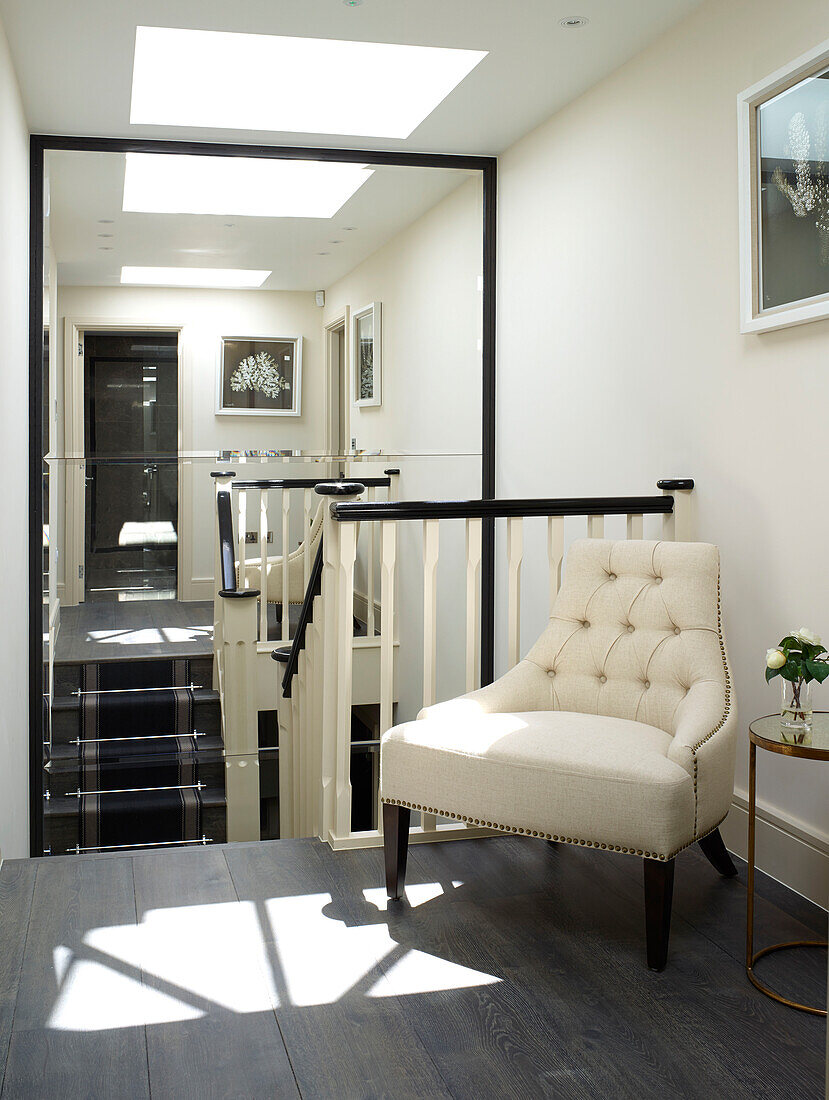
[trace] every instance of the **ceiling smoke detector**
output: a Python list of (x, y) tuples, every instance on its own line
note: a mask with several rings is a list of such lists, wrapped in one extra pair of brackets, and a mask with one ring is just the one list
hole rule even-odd
[(566, 17), (559, 20), (559, 25), (564, 28), (569, 29), (579, 28), (585, 26), (589, 23), (589, 19), (581, 16), (573, 16), (571, 17)]

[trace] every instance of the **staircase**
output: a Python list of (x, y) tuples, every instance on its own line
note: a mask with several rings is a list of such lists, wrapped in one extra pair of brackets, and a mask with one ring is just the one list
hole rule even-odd
[(219, 694), (212, 688), (213, 657), (201, 655), (191, 658), (110, 660), (94, 663), (68, 662), (55, 664), (50, 747), (46, 754), (45, 847), (53, 855), (140, 847), (223, 842), (226, 838), (225, 784)]

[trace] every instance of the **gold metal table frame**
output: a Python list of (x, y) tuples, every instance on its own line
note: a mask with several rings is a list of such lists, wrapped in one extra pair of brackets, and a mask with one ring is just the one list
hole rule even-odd
[[(788, 998), (766, 986), (755, 974), (754, 967), (759, 959), (775, 951), (804, 947), (827, 948), (827, 940), (805, 940), (784, 942), (767, 946), (758, 951), (754, 952), (754, 893), (755, 859), (756, 791), (756, 757), (757, 747), (783, 755), (829, 762), (829, 736), (818, 737), (818, 744), (797, 744), (782, 740), (778, 731), (778, 740), (770, 737), (769, 721), (776, 719), (779, 731), (780, 715), (769, 715), (750, 723), (748, 854), (746, 970), (748, 978), (756, 988), (769, 997), (781, 1003), (804, 1012), (826, 1017), (827, 1009), (797, 1002)], [(829, 712), (815, 712), (814, 717), (822, 732), (829, 733)], [(761, 723), (766, 723), (764, 731), (767, 736), (760, 732)]]

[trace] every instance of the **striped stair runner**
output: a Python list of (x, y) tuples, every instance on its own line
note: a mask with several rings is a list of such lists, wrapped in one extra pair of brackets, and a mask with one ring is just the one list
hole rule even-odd
[(188, 659), (84, 664), (81, 680), (80, 762), (81, 790), (80, 847), (92, 849), (198, 841), (202, 835), (202, 807), (199, 790), (197, 743), (193, 735), (193, 697)]

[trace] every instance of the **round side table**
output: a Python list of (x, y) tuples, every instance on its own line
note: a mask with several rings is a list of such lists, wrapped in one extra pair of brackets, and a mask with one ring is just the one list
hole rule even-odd
[(781, 1003), (806, 1012), (826, 1017), (827, 1009), (796, 1002), (774, 991), (759, 980), (754, 972), (754, 964), (762, 957), (778, 950), (805, 947), (826, 948), (826, 941), (793, 941), (775, 944), (754, 952), (754, 893), (756, 794), (756, 747), (783, 755), (827, 762), (829, 758), (829, 712), (814, 712), (811, 732), (804, 743), (797, 744), (791, 731), (784, 732), (779, 714), (765, 716), (750, 723), (748, 856), (747, 925), (746, 969), (749, 980), (764, 994)]

